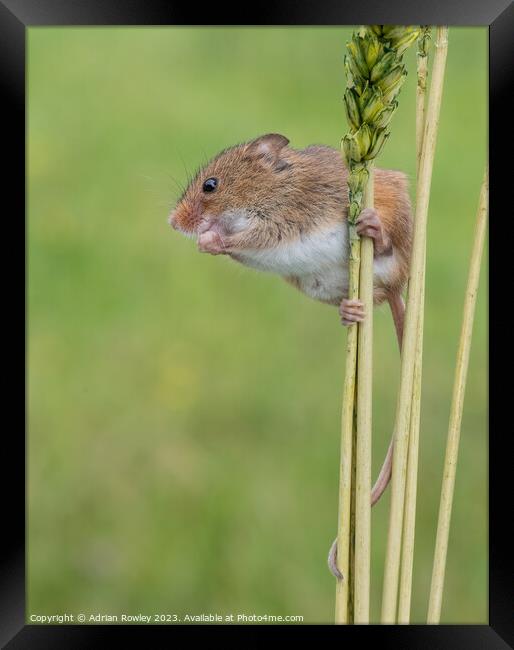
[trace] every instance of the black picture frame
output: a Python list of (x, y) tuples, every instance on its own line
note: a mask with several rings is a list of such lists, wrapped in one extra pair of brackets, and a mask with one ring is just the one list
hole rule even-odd
[[(293, 1), (274, 2), (265, 7), (256, 3), (231, 7), (217, 4), (186, 6), (173, 1), (150, 2), (143, 0), (0, 0), (0, 75), (6, 112), (4, 120), (4, 206), (8, 195), (11, 207), (3, 219), (8, 219), (13, 235), (7, 250), (20, 253), (12, 259), (4, 253), (9, 275), (4, 276), (4, 305), (25, 320), (25, 215), (25, 48), (27, 27), (49, 25), (289, 25), (350, 25), (376, 23), (489, 26), (490, 58), (489, 141), (490, 165), (491, 261), (489, 295), (493, 304), (498, 290), (500, 260), (508, 260), (508, 253), (500, 248), (509, 245), (508, 237), (494, 237), (495, 230), (510, 219), (511, 167), (501, 160), (512, 143), (512, 129), (514, 74), (514, 5), (511, 0), (480, 0), (433, 2), (392, 0), (345, 3), (341, 0)], [(498, 379), (496, 363), (506, 350), (503, 342), (508, 341), (507, 312), (490, 321), (490, 470), (489, 493), (490, 532), (489, 557), (489, 625), (393, 626), (346, 626), (333, 628), (341, 642), (376, 643), (382, 647), (436, 650), (440, 648), (492, 649), (514, 647), (514, 578), (510, 531), (511, 510), (510, 420), (502, 420), (502, 409), (509, 404), (506, 394), (511, 382)], [(3, 437), (5, 473), (8, 485), (4, 489), (4, 537), (8, 543), (2, 557), (0, 601), (0, 643), (7, 648), (89, 648), (112, 644), (128, 630), (122, 626), (42, 626), (25, 624), (25, 415), (24, 367), (17, 360), (11, 374), (4, 373), (4, 381), (12, 393), (6, 412), (16, 416)], [(138, 643), (150, 632), (169, 639), (178, 626), (130, 626), (130, 641)], [(25, 350), (25, 331), (9, 315), (10, 335), (4, 338), (4, 348)]]

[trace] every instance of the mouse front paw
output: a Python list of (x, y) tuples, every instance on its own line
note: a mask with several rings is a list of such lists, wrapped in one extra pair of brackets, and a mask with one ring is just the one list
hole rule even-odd
[(198, 240), (198, 248), (200, 252), (204, 252), (209, 253), (213, 255), (224, 254), (226, 251), (221, 236), (215, 231), (210, 230), (199, 235)]

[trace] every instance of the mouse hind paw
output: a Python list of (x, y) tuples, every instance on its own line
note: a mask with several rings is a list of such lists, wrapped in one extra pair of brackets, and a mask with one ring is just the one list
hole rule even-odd
[(343, 299), (340, 304), (339, 311), (342, 324), (348, 326), (363, 321), (365, 317), (364, 303), (358, 299)]

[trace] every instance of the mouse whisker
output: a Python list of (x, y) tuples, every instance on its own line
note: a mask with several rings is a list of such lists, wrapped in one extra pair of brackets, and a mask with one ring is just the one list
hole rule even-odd
[(170, 180), (174, 183), (179, 192), (182, 193), (185, 191), (185, 185), (179, 182), (175, 177), (168, 173), (167, 175), (169, 179)]

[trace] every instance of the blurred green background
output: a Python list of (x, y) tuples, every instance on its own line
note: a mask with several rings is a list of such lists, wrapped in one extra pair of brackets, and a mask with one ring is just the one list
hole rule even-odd
[[(28, 307), (29, 311), (28, 546), (28, 613), (230, 613), (303, 615), (306, 622), (332, 622), (335, 584), (326, 567), (326, 555), (336, 532), (341, 395), (345, 336), (335, 309), (308, 299), (277, 277), (249, 270), (227, 259), (198, 254), (194, 243), (169, 229), (166, 218), (190, 172), (225, 146), (271, 131), (285, 134), (296, 148), (320, 142), (337, 147), (347, 129), (342, 102), (345, 80), (342, 59), (351, 28), (30, 28), (28, 34)], [(429, 215), (423, 402), (412, 622), (425, 622), (455, 359), (476, 209), (487, 149), (487, 29), (451, 27), (447, 71)], [(484, 259), (468, 382), (441, 622), (482, 623), (487, 621), (487, 427), (486, 263)], [(400, 358), (388, 309), (375, 310), (374, 475), (379, 469), (393, 427)], [(415, 51), (405, 55), (410, 70), (379, 166), (402, 169), (415, 179)], [(379, 618), (390, 492), (372, 511), (372, 620)]]

